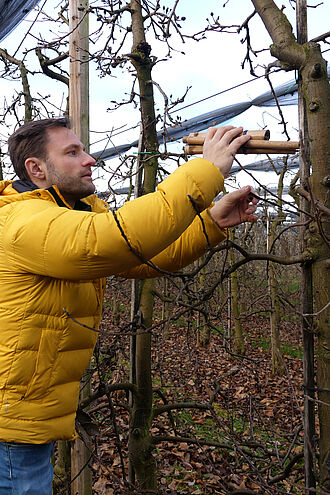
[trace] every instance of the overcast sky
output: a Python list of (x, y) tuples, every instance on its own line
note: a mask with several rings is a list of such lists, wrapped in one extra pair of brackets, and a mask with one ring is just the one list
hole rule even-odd
[[(207, 39), (197, 42), (188, 40), (183, 44), (178, 36), (173, 36), (170, 41), (176, 50), (171, 59), (156, 65), (153, 71), (153, 78), (169, 96), (175, 99), (183, 95), (187, 87), (191, 86), (184, 103), (177, 108), (182, 107), (251, 79), (248, 66), (242, 69), (241, 65), (247, 45), (240, 43), (246, 32), (239, 34), (217, 33), (208, 33)], [(91, 115), (90, 125), (92, 133), (91, 142), (96, 144), (90, 148), (94, 151), (112, 144), (102, 140), (101, 130), (110, 134), (112, 129), (125, 130), (136, 124), (139, 118), (138, 110), (131, 105), (114, 112), (105, 111), (111, 106), (111, 100), (121, 100), (130, 92), (132, 77), (119, 69), (110, 77), (99, 79), (91, 66), (91, 83), (90, 87)], [(220, 0), (207, 0), (203, 1), (180, 0), (177, 13), (187, 19), (182, 24), (183, 32), (192, 34), (202, 29), (206, 24), (206, 19), (213, 12), (215, 17), (219, 16), (221, 25), (240, 25), (253, 11), (252, 3), (247, 0)], [(208, 111), (242, 101), (248, 101), (269, 89), (267, 82), (262, 78), (245, 85), (184, 109), (179, 113), (182, 119), (190, 118)], [(232, 120), (233, 125), (242, 125), (246, 128), (257, 129), (266, 126), (271, 130), (272, 139), (281, 139), (277, 111), (273, 109), (253, 107), (242, 115)], [(0, 45), (12, 55), (23, 39), (17, 58), (28, 47), (34, 44), (33, 33), (46, 32), (46, 38), (50, 40), (53, 36), (45, 22), (36, 22), (27, 38), (23, 38), (36, 14), (32, 13)], [(312, 38), (329, 30), (330, 9), (328, 0), (317, 7), (308, 10), (309, 31), (308, 36)], [(64, 93), (59, 82), (55, 83), (43, 76), (30, 77), (30, 83), (35, 92), (52, 94), (51, 100), (60, 106)], [(250, 22), (252, 46), (256, 51), (269, 47), (271, 41), (259, 17), (255, 16)], [(285, 107), (284, 112), (287, 120), (291, 139), (297, 139), (297, 107)], [(112, 143), (116, 145), (133, 141), (138, 138), (138, 130), (123, 132), (112, 138)], [(149, 31), (147, 38), (152, 47), (152, 54), (161, 59), (167, 54), (165, 44), (155, 43)], [(259, 54), (257, 71), (260, 76), (264, 73), (264, 66), (273, 60), (268, 51)], [(274, 74), (272, 80), (274, 86), (295, 78), (293, 71)], [(282, 0), (280, 3), (286, 5), (285, 12), (295, 29), (295, 13), (292, 2)], [(3, 95), (8, 95), (14, 88), (16, 84), (2, 81), (0, 87)], [(53, 14), (59, 3), (58, 0), (47, 0), (45, 10)], [(162, 114), (162, 96), (155, 87), (157, 106)], [(318, 5), (318, 1), (309, 0), (309, 5)], [(181, 142), (174, 151), (180, 152), (182, 148)], [(132, 40), (128, 40), (127, 50), (130, 46)], [(329, 59), (329, 51), (324, 56)], [(173, 5), (173, 0), (166, 3)]]

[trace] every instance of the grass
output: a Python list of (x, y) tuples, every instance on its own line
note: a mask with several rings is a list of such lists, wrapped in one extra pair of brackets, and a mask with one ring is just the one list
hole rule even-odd
[(251, 343), (252, 347), (257, 348), (261, 348), (264, 350), (270, 350), (270, 339), (265, 337), (261, 337), (261, 338), (252, 342)]
[(296, 292), (297, 292), (299, 288), (299, 284), (298, 280), (294, 280), (288, 285), (287, 290), (291, 292), (291, 293)]
[[(220, 430), (213, 418), (209, 416), (203, 417), (203, 421), (196, 420), (196, 411), (188, 410), (177, 411), (176, 416), (178, 427), (194, 427), (194, 434), (199, 438), (210, 442), (227, 443), (226, 439), (224, 439), (224, 433), (222, 427), (220, 432)], [(213, 405), (214, 409), (218, 418), (230, 423), (230, 427), (225, 427), (236, 435), (241, 435), (245, 436), (250, 434), (249, 423), (241, 414), (234, 414), (231, 410), (230, 412), (216, 404)], [(260, 430), (261, 431), (254, 430), (254, 434), (263, 438), (264, 441), (271, 441), (272, 437), (265, 438), (265, 432)], [(228, 442), (228, 446), (230, 446), (232, 442)]]
[[(282, 343), (280, 349), (282, 354), (285, 355), (289, 356), (293, 358), (297, 358), (301, 359), (303, 356), (302, 348), (300, 347), (296, 347), (291, 344), (287, 343)], [(270, 350), (271, 348), (271, 342), (270, 338), (262, 337), (260, 339), (255, 341), (251, 342), (251, 345), (255, 348), (261, 348), (264, 350)]]
[(287, 355), (291, 357), (302, 359), (303, 355), (302, 348), (300, 347), (296, 348), (292, 345), (287, 343), (281, 345), (281, 351), (283, 355)]

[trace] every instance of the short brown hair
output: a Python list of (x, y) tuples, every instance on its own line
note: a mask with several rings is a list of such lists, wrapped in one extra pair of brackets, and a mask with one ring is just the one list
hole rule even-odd
[(16, 174), (21, 180), (30, 180), (25, 164), (26, 159), (33, 156), (42, 160), (46, 160), (47, 156), (46, 147), (48, 139), (47, 130), (52, 128), (61, 127), (70, 128), (70, 120), (66, 117), (59, 118), (54, 118), (31, 121), (18, 128), (9, 138), (8, 143), (8, 152)]

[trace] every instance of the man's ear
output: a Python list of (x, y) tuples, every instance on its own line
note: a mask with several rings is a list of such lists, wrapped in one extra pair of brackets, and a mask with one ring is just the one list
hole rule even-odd
[(42, 181), (46, 179), (45, 170), (45, 166), (43, 162), (39, 159), (35, 157), (30, 157), (25, 160), (25, 166), (29, 176), (32, 182), (38, 181)]

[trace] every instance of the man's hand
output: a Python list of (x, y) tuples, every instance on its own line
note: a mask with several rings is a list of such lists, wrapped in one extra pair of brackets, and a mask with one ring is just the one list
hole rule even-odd
[(242, 146), (250, 139), (250, 135), (241, 135), (242, 131), (242, 127), (236, 128), (232, 126), (217, 127), (219, 128), (213, 127), (209, 128), (206, 134), (203, 147), (203, 158), (204, 158), (210, 161), (220, 170), (224, 177), (227, 177), (233, 162), (233, 157)]
[(254, 214), (258, 200), (250, 195), (253, 189), (249, 186), (242, 187), (243, 188), (225, 195), (215, 205), (210, 208), (209, 213), (211, 217), (220, 228), (232, 227), (233, 226), (238, 225), (244, 222), (257, 222), (258, 217)]

